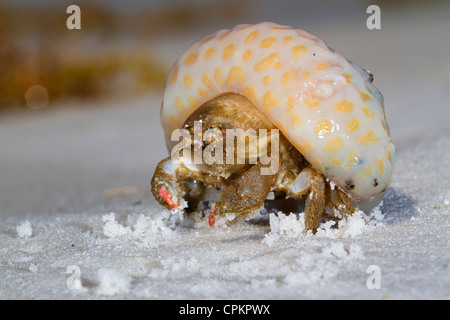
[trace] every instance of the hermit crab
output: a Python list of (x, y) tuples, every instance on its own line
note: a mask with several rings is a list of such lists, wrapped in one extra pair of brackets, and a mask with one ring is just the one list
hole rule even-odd
[(379, 204), (384, 193), (391, 180), (395, 158), (395, 148), (392, 142), (385, 116), (383, 97), (372, 84), (373, 78), (371, 73), (350, 62), (327, 46), (323, 40), (306, 31), (268, 22), (252, 25), (239, 25), (230, 30), (220, 30), (199, 40), (180, 56), (168, 76), (160, 116), (170, 156), (158, 163), (151, 184), (152, 193), (160, 204), (174, 211), (196, 211), (208, 188), (218, 189), (218, 195), (208, 210), (210, 226), (220, 217), (229, 216), (228, 225), (246, 219), (262, 208), (269, 194), (276, 199), (285, 198), (303, 199), (306, 229), (315, 232), (319, 226), (324, 213), (333, 212), (339, 217), (349, 216), (358, 209), (367, 211)]

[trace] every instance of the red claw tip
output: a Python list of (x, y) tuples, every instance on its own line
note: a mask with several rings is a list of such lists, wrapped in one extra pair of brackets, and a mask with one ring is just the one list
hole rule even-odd
[(208, 218), (208, 222), (211, 227), (214, 225), (215, 221), (213, 218), (213, 214), (215, 210), (214, 206), (211, 210), (211, 211)]
[(170, 193), (165, 189), (164, 188), (160, 188), (158, 191), (158, 192), (167, 203), (172, 209), (177, 207), (180, 205), (177, 203), (172, 201), (172, 197)]

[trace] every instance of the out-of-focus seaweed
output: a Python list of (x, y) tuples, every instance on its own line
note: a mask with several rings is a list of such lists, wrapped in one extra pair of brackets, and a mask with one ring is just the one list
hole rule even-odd
[[(166, 4), (154, 7), (138, 8), (131, 10), (120, 10), (100, 1), (93, 3), (83, 1), (79, 3), (81, 10), (81, 30), (67, 30), (66, 21), (69, 16), (66, 12), (67, 4), (61, 3), (45, 6), (32, 3), (25, 6), (13, 6), (10, 1), (0, 5), (0, 112), (27, 107), (25, 95), (29, 88), (37, 85), (43, 87), (47, 91), (50, 103), (64, 99), (89, 99), (121, 94), (135, 95), (162, 89), (170, 67), (163, 58), (155, 56), (152, 44), (157, 38), (166, 36), (172, 32), (178, 32), (208, 24), (225, 24), (242, 15), (244, 11), (241, 5), (234, 1), (217, 1), (198, 4), (178, 2), (171, 5)], [(147, 44), (144, 49), (142, 43)]]

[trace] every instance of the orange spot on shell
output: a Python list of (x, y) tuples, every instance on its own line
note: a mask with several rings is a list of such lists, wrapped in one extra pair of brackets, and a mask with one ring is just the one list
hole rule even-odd
[(277, 53), (275, 52), (272, 53), (268, 55), (268, 56), (257, 63), (256, 63), (254, 67), (254, 71), (260, 72), (265, 70), (272, 65), (273, 65), (277, 62), (279, 57)]
[(288, 86), (294, 84), (294, 79), (296, 75), (297, 72), (296, 69), (290, 69), (290, 70), (284, 73), (282, 78), (281, 83), (286, 86)]
[(191, 76), (187, 75), (185, 75), (184, 80), (184, 84), (186, 88), (191, 88), (193, 84), (193, 80), (192, 80)]
[(270, 85), (272, 80), (273, 79), (269, 76), (267, 76), (263, 78), (263, 83), (266, 85)]
[(345, 99), (340, 102), (335, 104), (335, 106), (338, 111), (345, 112), (349, 112), (353, 110), (354, 105), (346, 99)]
[(243, 61), (248, 61), (251, 57), (252, 56), (252, 52), (251, 50), (247, 50), (243, 53), (242, 58)]
[(298, 129), (301, 125), (301, 120), (299, 116), (295, 113), (292, 113), (291, 124), (294, 129)]
[(190, 65), (194, 63), (197, 59), (198, 57), (198, 53), (191, 53), (191, 55), (190, 53), (184, 62), (185, 65)]
[(370, 95), (362, 91), (360, 91), (360, 95), (363, 101), (365, 102), (371, 100), (371, 99)]
[(309, 107), (311, 108), (315, 108), (319, 107), (320, 103), (319, 100), (315, 99), (316, 98), (306, 97), (304, 100), (305, 104)]
[(289, 96), (286, 105), (285, 113), (288, 114), (292, 112), (296, 101), (296, 98), (295, 98), (291, 96)]
[(379, 158), (377, 158), (376, 161), (377, 171), (380, 176), (382, 176), (384, 173), (384, 162)]
[(292, 55), (294, 58), (298, 58), (306, 52), (307, 48), (303, 45), (297, 45), (292, 48)]
[(222, 60), (226, 60), (232, 56), (235, 50), (235, 45), (236, 44), (232, 43), (231, 44), (227, 46), (223, 49), (223, 53)]
[(370, 118), (372, 118), (374, 115), (373, 111), (364, 107), (363, 106), (362, 111)]
[(274, 37), (270, 37), (268, 38), (267, 38), (261, 41), (260, 44), (261, 48), (270, 48), (276, 40), (276, 38)]
[(245, 42), (248, 43), (254, 40), (258, 35), (258, 31), (254, 31), (252, 32), (246, 37)]
[(287, 36), (283, 38), (283, 40), (284, 42), (288, 42), (293, 40), (293, 37), (291, 36)]
[(199, 94), (202, 98), (207, 99), (209, 96), (207, 92), (207, 90), (206, 92), (203, 88), (199, 87), (198, 86), (197, 90)]
[(214, 48), (209, 48), (205, 53), (204, 57), (206, 58), (204, 59), (209, 59), (214, 53), (215, 52)]
[(245, 72), (240, 67), (236, 66), (235, 66), (231, 68), (226, 80), (227, 85), (229, 88), (233, 86), (234, 83), (240, 85), (244, 82), (245, 76)]
[(326, 151), (324, 152), (330, 153), (338, 151), (342, 146), (343, 143), (341, 139), (340, 138), (336, 138), (334, 139), (330, 139), (326, 145), (324, 150)]
[(327, 119), (323, 119), (316, 122), (314, 130), (317, 135), (323, 135), (333, 130), (333, 124)]
[(189, 97), (188, 100), (189, 104), (191, 109), (193, 109), (197, 108), (199, 104), (197, 99), (193, 97)]
[(358, 120), (354, 118), (355, 119), (351, 119), (353, 120), (347, 124), (347, 129), (351, 132), (352, 132), (358, 129), (359, 125), (360, 125)]
[(325, 69), (329, 67), (329, 64), (325, 62), (323, 62), (318, 64), (317, 63), (316, 68), (317, 70), (321, 70)]
[(277, 106), (279, 103), (279, 101), (274, 97), (272, 92), (271, 91), (267, 91), (263, 98), (263, 108), (267, 111), (268, 111), (272, 108)]
[(392, 155), (391, 150), (388, 150), (387, 153), (388, 159), (391, 163), (392, 161)]
[(309, 78), (311, 74), (311, 72), (309, 71), (305, 71), (302, 75), (301, 77), (303, 81), (304, 80), (305, 80)]
[(170, 76), (169, 82), (173, 85), (176, 83), (178, 76), (178, 67), (175, 67), (172, 71), (172, 72)]
[(212, 88), (212, 83), (210, 79), (207, 74), (203, 74), (202, 76), (202, 80), (206, 87), (211, 90)]
[(257, 98), (256, 94), (256, 90), (255, 87), (251, 86), (245, 86), (242, 90), (242, 94), (248, 98), (250, 100), (255, 101)]
[(362, 171), (361, 176), (366, 179), (370, 177), (372, 174), (372, 168), (368, 166)]
[(355, 152), (356, 151), (351, 151), (348, 157), (343, 165), (345, 167), (350, 167), (354, 166), (358, 163), (359, 159), (359, 153)]
[(381, 139), (377, 137), (376, 137), (375, 133), (371, 130), (369, 132), (363, 136), (362, 136), (357, 140), (361, 143), (366, 144), (370, 144), (374, 143), (379, 140)]
[(184, 104), (182, 99), (179, 97), (177, 97), (174, 102), (175, 106), (180, 113), (183, 114), (187, 115), (188, 111), (188, 110)]
[(348, 84), (350, 84), (352, 79), (352, 76), (351, 75), (347, 73), (343, 73), (342, 75), (346, 80)]
[(340, 158), (336, 157), (332, 157), (331, 159), (330, 157), (329, 164), (332, 166), (339, 166), (341, 162)]
[(223, 79), (221, 69), (218, 67), (215, 69), (214, 76), (215, 81), (220, 88), (223, 84)]

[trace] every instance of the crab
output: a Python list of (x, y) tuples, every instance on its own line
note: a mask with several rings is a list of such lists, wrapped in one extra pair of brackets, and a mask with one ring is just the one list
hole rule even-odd
[(337, 217), (346, 217), (358, 210), (369, 211), (379, 203), (391, 180), (395, 161), (395, 149), (385, 117), (383, 97), (372, 83), (373, 75), (327, 47), (323, 40), (306, 31), (268, 22), (252, 25), (239, 25), (230, 30), (220, 30), (201, 39), (180, 56), (168, 77), (160, 115), (170, 156), (159, 162), (151, 182), (152, 193), (160, 204), (175, 212), (192, 212), (197, 210), (209, 188), (218, 190), (218, 195), (213, 201), (209, 211), (208, 222), (212, 226), (219, 217), (227, 217), (228, 226), (247, 219), (260, 210), (271, 193), (276, 199), (291, 198), (302, 200), (304, 204), (306, 230), (316, 231), (324, 214), (332, 212)]

